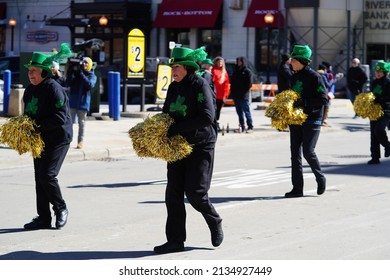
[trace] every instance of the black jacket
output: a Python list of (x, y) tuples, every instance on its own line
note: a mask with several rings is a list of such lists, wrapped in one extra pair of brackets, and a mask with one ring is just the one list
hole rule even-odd
[(236, 68), (232, 75), (230, 82), (231, 86), (230, 91), (230, 98), (235, 99), (244, 99), (249, 100), (250, 96), (250, 89), (252, 85), (252, 73), (247, 67), (247, 62), (245, 58), (243, 57), (239, 57), (239, 58), (242, 62), (242, 66), (240, 67), (236, 67)]
[(368, 79), (366, 74), (362, 68), (358, 67), (350, 67), (347, 72), (347, 85), (348, 89), (352, 91), (355, 95), (361, 92), (364, 84)]
[(41, 134), (42, 138), (46, 146), (54, 146), (62, 144), (68, 144), (72, 141), (73, 131), (68, 98), (64, 90), (61, 85), (51, 78), (47, 78), (37, 85), (28, 85), (24, 92), (23, 101), (25, 105), (24, 114), (28, 116), (35, 121)]
[(381, 104), (383, 110), (385, 115), (390, 116), (390, 79), (384, 76), (384, 77), (377, 79), (373, 80), (371, 86), (372, 92), (375, 96), (376, 97), (375, 102), (377, 102)]
[(291, 81), (290, 81), (293, 74), (290, 64), (283, 63), (279, 66), (278, 73), (278, 81), (277, 79), (278, 87), (278, 91), (279, 93), (286, 90), (291, 88)]
[(207, 81), (203, 78), (196, 74), (188, 74), (182, 81), (178, 82), (173, 81), (169, 86), (163, 108), (163, 113), (167, 113), (175, 120), (169, 131), (173, 134), (180, 134), (191, 144), (195, 145), (215, 143), (217, 139), (217, 129), (215, 115), (215, 110), (213, 93)]
[(294, 73), (291, 79), (291, 89), (299, 94), (303, 102), (303, 109), (304, 113), (308, 115), (306, 120), (303, 125), (321, 125), (322, 123), (324, 107), (327, 101), (327, 91), (322, 78), (320, 74), (315, 71), (308, 66), (299, 71)]

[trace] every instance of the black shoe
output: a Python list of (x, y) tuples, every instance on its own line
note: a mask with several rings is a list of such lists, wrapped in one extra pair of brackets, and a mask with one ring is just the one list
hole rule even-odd
[(169, 241), (164, 244), (159, 246), (154, 247), (154, 252), (157, 254), (164, 254), (178, 252), (184, 251), (184, 243), (182, 242), (169, 242)]
[(219, 223), (219, 224), (215, 226), (210, 228), (211, 236), (212, 245), (215, 247), (218, 247), (222, 243), (224, 238), (224, 234), (222, 228), (222, 222)]
[(390, 147), (389, 147), (385, 148), (384, 158), (385, 157), (389, 157), (390, 155)]
[(371, 160), (366, 163), (368, 164), (380, 164), (380, 160), (378, 159), (373, 159), (375, 158), (371, 159)]
[(33, 218), (33, 220), (29, 223), (25, 224), (24, 227), (27, 230), (33, 230), (46, 229), (50, 229), (51, 227), (51, 220), (49, 220), (43, 219), (38, 216), (38, 217)]
[(300, 191), (293, 190), (287, 193), (285, 193), (285, 197), (288, 198), (290, 198), (303, 197), (303, 193), (304, 192)]
[(321, 195), (325, 192), (326, 188), (326, 180), (324, 176), (322, 180), (318, 185), (317, 190), (317, 195)]
[(67, 222), (68, 215), (68, 211), (69, 210), (65, 209), (57, 213), (56, 214), (56, 223), (55, 225), (57, 229), (59, 229), (65, 226)]

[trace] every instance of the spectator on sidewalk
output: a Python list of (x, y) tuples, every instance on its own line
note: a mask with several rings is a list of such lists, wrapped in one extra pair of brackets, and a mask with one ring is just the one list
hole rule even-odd
[(55, 227), (59, 229), (65, 226), (68, 216), (68, 211), (66, 203), (61, 193), (57, 178), (68, 151), (73, 134), (68, 97), (63, 88), (55, 80), (50, 78), (52, 61), (49, 56), (42, 53), (34, 52), (29, 63), (24, 65), (28, 70), (28, 77), (31, 83), (25, 89), (23, 98), (24, 108), (24, 114), (34, 120), (44, 142), (44, 149), (40, 158), (34, 158), (33, 162), (34, 164), (37, 216), (31, 222), (24, 225), (24, 229), (31, 230), (46, 229), (51, 228), (52, 216), (51, 217), (50, 205), (52, 205), (56, 218)]
[[(348, 69), (346, 77), (347, 79), (347, 90), (348, 96), (351, 101), (352, 105), (353, 104), (357, 95), (362, 92), (363, 86), (366, 82), (367, 82), (368, 78), (365, 72), (360, 66), (360, 60), (357, 58), (353, 58), (351, 64), (352, 62), (352, 66)], [(359, 117), (357, 116), (359, 115), (355, 114), (354, 118)]]
[(59, 63), (55, 61), (53, 61), (53, 65), (51, 66), (52, 78), (56, 81), (64, 88), (66, 88), (66, 81), (65, 77), (61, 71), (60, 71), (59, 67)]
[(217, 138), (214, 99), (212, 91), (206, 80), (195, 73), (200, 68), (196, 62), (200, 56), (206, 58), (207, 54), (201, 49), (194, 50), (187, 48), (173, 48), (170, 66), (171, 66), (173, 81), (169, 86), (163, 108), (163, 113), (169, 114), (174, 120), (168, 131), (169, 136), (180, 134), (192, 145), (192, 152), (188, 157), (167, 164), (167, 183), (165, 195), (165, 202), (167, 211), (166, 230), (167, 243), (154, 247), (154, 253), (161, 254), (184, 251), (184, 243), (186, 239), (186, 213), (184, 199), (185, 195), (192, 207), (202, 214), (210, 230), (212, 245), (217, 248), (223, 241), (222, 219), (213, 206), (208, 196), (213, 172), (215, 146)]
[(321, 169), (320, 163), (315, 152), (316, 145), (319, 138), (322, 123), (324, 107), (327, 100), (327, 93), (321, 76), (309, 66), (312, 52), (308, 45), (295, 45), (291, 54), (291, 62), (294, 72), (291, 81), (292, 89), (299, 94), (300, 98), (294, 102), (294, 107), (300, 107), (308, 117), (302, 125), (289, 125), (290, 135), (290, 143), (292, 175), (292, 183), (293, 187), (291, 191), (285, 194), (285, 198), (299, 197), (303, 196), (304, 179), (303, 178), (302, 153), (315, 176), (317, 184), (317, 194), (320, 195), (324, 193), (326, 188), (326, 179)]
[(230, 85), (229, 76), (226, 70), (225, 60), (219, 56), (213, 59), (214, 65), (212, 69), (213, 80), (215, 88), (216, 96), (216, 120), (217, 118), (218, 131), (222, 131), (219, 124), (220, 115), (222, 108), (225, 104), (225, 100), (229, 97)]
[[(252, 85), (252, 73), (247, 66), (247, 62), (246, 58), (242, 57), (238, 57), (236, 60), (236, 66), (231, 79), (231, 97), (233, 98), (236, 110), (239, 120), (239, 128), (235, 132), (240, 133), (246, 131), (246, 133), (253, 133), (253, 123), (252, 116), (250, 110), (250, 89)], [(247, 130), (245, 129), (247, 124)]]
[(318, 72), (321, 76), (325, 86), (328, 96), (327, 101), (324, 108), (324, 113), (322, 122), (322, 126), (327, 127), (329, 126), (327, 122), (330, 106), (330, 98), (329, 94), (330, 94), (333, 83), (330, 79), (329, 81), (329, 75), (328, 75), (326, 66), (322, 64), (321, 63), (318, 67)]
[(70, 65), (69, 69), (67, 74), (66, 83), (68, 87), (68, 92), (70, 100), (71, 116), (74, 124), (77, 116), (78, 124), (77, 149), (81, 149), (83, 148), (85, 132), (85, 125), (88, 111), (90, 110), (91, 96), (91, 91), (95, 86), (97, 78), (93, 71), (93, 63), (92, 59), (88, 57), (84, 57), (82, 61), (81, 66), (77, 65)]
[[(208, 59), (203, 60), (200, 64), (201, 69), (197, 72), (200, 76), (204, 78), (209, 84), (213, 92), (215, 93), (215, 86), (213, 80), (213, 76), (212, 71), (214, 63), (213, 62), (210, 58), (206, 58)], [(216, 96), (215, 97), (216, 99)]]
[(375, 121), (370, 121), (370, 143), (371, 159), (367, 164), (379, 164), (381, 155), (380, 148), (381, 144), (385, 149), (384, 156), (389, 158), (390, 154), (390, 143), (387, 134), (386, 129), (390, 122), (390, 79), (388, 76), (390, 69), (390, 64), (386, 62), (382, 61), (377, 61), (375, 68), (375, 78), (372, 82), (371, 86), (372, 92), (375, 96), (375, 101), (373, 102), (380, 104), (385, 114)]

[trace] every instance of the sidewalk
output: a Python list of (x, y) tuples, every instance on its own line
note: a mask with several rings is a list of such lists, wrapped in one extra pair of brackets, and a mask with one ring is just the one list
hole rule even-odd
[[(100, 104), (100, 113), (95, 113), (87, 119), (84, 149), (76, 149), (75, 139), (72, 143), (65, 161), (94, 160), (124, 156), (131, 156), (136, 155), (132, 147), (131, 140), (128, 134), (128, 130), (148, 116), (162, 112), (160, 111), (146, 111), (156, 105), (145, 105), (145, 112), (140, 112), (140, 105), (127, 105), (127, 111), (121, 113), (121, 119), (116, 121), (108, 117), (108, 106), (105, 104)], [(270, 123), (270, 119), (264, 116), (264, 109), (267, 104), (263, 102), (251, 103), (252, 115), (254, 122), (254, 133), (242, 135), (233, 132), (238, 126), (238, 120), (234, 106), (224, 107), (221, 112), (220, 122), (220, 126), (225, 128), (229, 125), (229, 133), (225, 132), (225, 135), (219, 134), (217, 145), (225, 145), (230, 141), (238, 140), (242, 141), (243, 137), (258, 138), (267, 137), (280, 134), (277, 130), (271, 127)], [(3, 144), (0, 147), (0, 168), (11, 168), (16, 166), (31, 165), (32, 161), (31, 154), (26, 154), (20, 155)], [(342, 122), (343, 114), (353, 117), (353, 109), (349, 100), (345, 99), (334, 99), (332, 103), (330, 114), (330, 121), (333, 125), (329, 128), (324, 128), (323, 131), (339, 130), (338, 122)], [(78, 138), (77, 137), (78, 124), (74, 124), (74, 139)], [(8, 119), (4, 117), (0, 117), (0, 126)], [(356, 120), (367, 124), (367, 120)]]

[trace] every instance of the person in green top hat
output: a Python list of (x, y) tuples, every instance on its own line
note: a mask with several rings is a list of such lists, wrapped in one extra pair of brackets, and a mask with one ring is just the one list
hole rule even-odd
[(198, 61), (206, 60), (207, 53), (201, 48), (194, 50), (187, 48), (173, 48), (169, 64), (172, 69), (173, 80), (168, 89), (162, 112), (168, 114), (174, 121), (168, 130), (168, 138), (178, 134), (184, 137), (193, 149), (190, 155), (183, 159), (167, 164), (167, 182), (165, 196), (165, 203), (167, 211), (167, 217), (165, 229), (167, 242), (159, 246), (154, 247), (154, 253), (161, 254), (184, 251), (184, 243), (186, 239), (186, 212), (184, 199), (185, 195), (192, 207), (202, 214), (210, 230), (212, 246), (218, 247), (223, 241), (222, 219), (219, 215), (210, 201), (208, 194), (210, 188), (214, 163), (214, 153), (217, 135), (214, 100), (213, 93), (207, 81), (196, 73), (199, 69)]
[(305, 45), (295, 45), (291, 54), (291, 63), (294, 73), (291, 78), (291, 89), (299, 95), (299, 99), (295, 101), (293, 106), (301, 108), (307, 116), (305, 122), (301, 125), (289, 125), (290, 139), (291, 164), (292, 168), (291, 172), (293, 189), (285, 194), (286, 198), (301, 197), (304, 195), (303, 190), (304, 184), (302, 160), (302, 155), (305, 158), (316, 178), (317, 186), (317, 194), (322, 195), (326, 189), (326, 179), (315, 151), (316, 145), (319, 138), (324, 112), (324, 107), (328, 98), (326, 89), (321, 75), (312, 69), (309, 65), (311, 61), (312, 52), (309, 46)]
[(214, 99), (216, 98), (215, 91), (215, 86), (213, 80), (212, 69), (214, 64), (212, 60), (209, 58), (204, 59), (206, 60), (201, 61), (200, 66), (201, 68), (197, 73), (206, 80), (209, 84), (214, 94)]
[(383, 110), (384, 114), (378, 120), (374, 121), (370, 121), (370, 143), (371, 159), (367, 164), (379, 164), (381, 155), (380, 147), (381, 145), (385, 148), (384, 154), (385, 158), (390, 156), (390, 143), (387, 136), (386, 129), (390, 122), (390, 79), (388, 78), (388, 74), (390, 70), (390, 64), (384, 61), (378, 61), (375, 66), (375, 78), (372, 82), (371, 87), (372, 92), (375, 96), (375, 101), (373, 102), (380, 104)]
[(23, 226), (27, 230), (34, 230), (51, 228), (52, 217), (50, 207), (51, 204), (56, 218), (55, 226), (58, 230), (66, 225), (68, 217), (68, 209), (61, 192), (57, 177), (69, 149), (73, 134), (68, 97), (63, 87), (51, 77), (51, 67), (56, 59), (61, 59), (71, 53), (65, 44), (60, 53), (49, 55), (37, 52), (33, 53), (31, 60), (24, 65), (28, 70), (28, 76), (30, 83), (26, 88), (23, 95), (24, 113), (26, 115), (35, 122), (43, 140), (44, 144), (44, 149), (40, 158), (33, 158), (35, 178), (36, 202), (37, 212), (38, 216)]

